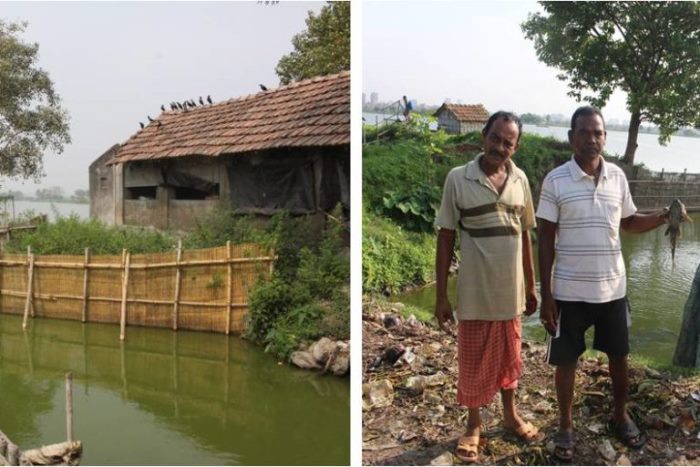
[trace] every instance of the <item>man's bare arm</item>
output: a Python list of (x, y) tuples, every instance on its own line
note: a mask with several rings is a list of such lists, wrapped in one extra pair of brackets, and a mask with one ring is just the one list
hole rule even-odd
[(437, 241), (436, 266), (436, 296), (435, 315), (441, 328), (447, 330), (445, 323), (447, 322), (454, 321), (452, 314), (452, 308), (448, 298), (447, 289), (448, 276), (454, 248), (455, 238), (455, 230), (439, 229)]

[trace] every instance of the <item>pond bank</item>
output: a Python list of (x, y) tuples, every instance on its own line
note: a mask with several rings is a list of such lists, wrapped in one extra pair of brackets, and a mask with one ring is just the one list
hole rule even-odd
[[(363, 394), (363, 441), (363, 463), (381, 465), (427, 465), (437, 458), (449, 463), (460, 462), (452, 455), (458, 436), (463, 435), (467, 412), (456, 405), (457, 364), (454, 339), (432, 327), (413, 320), (399, 317), (401, 304), (379, 302), (366, 296), (363, 308)], [(578, 440), (573, 465), (697, 465), (700, 458), (700, 428), (697, 417), (700, 406), (700, 372), (685, 377), (677, 372), (659, 371), (634, 362), (631, 371), (629, 411), (647, 436), (646, 448), (638, 451), (628, 450), (609, 434), (606, 425), (612, 399), (606, 359), (587, 358), (581, 362), (577, 376), (574, 415)], [(544, 362), (544, 346), (531, 342), (523, 342), (525, 369), (517, 395), (520, 414), (535, 423), (546, 436), (544, 442), (528, 446), (502, 433), (498, 397), (482, 411), (485, 430), (480, 462), (485, 465), (552, 465), (550, 440), (557, 428), (557, 413), (552, 368)], [(385, 360), (393, 357), (391, 347), (407, 349), (395, 366)], [(374, 400), (368, 396), (371, 388)]]

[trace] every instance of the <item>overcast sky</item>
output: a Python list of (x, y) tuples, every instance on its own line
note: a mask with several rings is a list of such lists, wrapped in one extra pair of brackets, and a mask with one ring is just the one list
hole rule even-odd
[[(405, 94), (411, 99), (430, 104), (441, 104), (447, 98), (467, 104), (483, 103), (489, 111), (510, 110), (520, 114), (527, 112), (541, 114), (560, 113), (568, 117), (579, 104), (567, 95), (566, 83), (556, 79), (557, 71), (538, 61), (531, 41), (525, 39), (520, 27), (531, 12), (542, 11), (536, 2), (432, 2), (364, 2), (363, 9), (363, 90), (367, 95), (376, 90), (381, 102), (395, 101)], [(607, 121), (630, 119), (625, 105), (625, 95), (617, 91), (603, 111)]]
[(154, 118), (160, 113), (160, 105), (211, 94), (215, 102), (257, 92), (259, 82), (275, 88), (280, 82), (273, 70), (281, 56), (292, 51), (291, 38), (304, 29), (308, 10), (319, 11), (324, 2), (282, 2), (272, 6), (251, 2), (186, 2), (120, 3), (92, 2), (74, 3), (52, 2), (0, 2), (0, 19), (7, 21), (23, 20), (29, 23), (22, 39), (39, 44), (39, 65), (48, 72), (70, 115), (70, 133), (73, 142), (60, 155), (45, 153), (45, 176), (40, 183), (11, 181), (0, 177), (0, 190), (18, 189), (32, 196), (39, 187), (62, 186), (68, 195), (78, 188), (88, 189), (88, 165), (114, 144), (124, 142), (139, 129), (139, 121), (147, 123), (147, 114)]

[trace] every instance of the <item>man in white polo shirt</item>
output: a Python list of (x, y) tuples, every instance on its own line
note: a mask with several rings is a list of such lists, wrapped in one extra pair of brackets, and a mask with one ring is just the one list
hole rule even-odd
[(526, 175), (510, 160), (518, 148), (522, 126), (517, 116), (507, 112), (495, 112), (483, 128), (484, 152), (466, 165), (452, 169), (446, 178), (440, 209), (435, 223), (438, 229), (436, 268), (436, 317), (443, 330), (454, 319), (447, 293), (447, 279), (455, 241), (456, 229), (460, 231), (461, 265), (457, 281), (458, 357), (459, 374), (457, 400), (459, 404), (468, 408), (467, 432), (459, 440), (455, 454), (465, 463), (477, 463), (481, 424), (480, 407), (487, 405), (500, 390), (502, 398), (504, 428), (528, 442), (538, 439), (538, 429), (518, 416), (515, 404), (515, 390), (522, 372), (520, 313), (530, 315), (536, 311), (537, 301), (529, 231), (535, 224), (533, 203)]
[(617, 437), (628, 446), (638, 448), (644, 444), (644, 438), (626, 410), (628, 386), (628, 303), (626, 297), (626, 274), (621, 248), (619, 230), (638, 233), (649, 231), (667, 222), (665, 211), (644, 215), (638, 213), (632, 199), (624, 172), (614, 164), (605, 162), (602, 156), (606, 135), (604, 120), (599, 110), (585, 105), (574, 112), (568, 137), (574, 154), (571, 160), (548, 173), (543, 182), (537, 211), (539, 258), (542, 305), (540, 315), (542, 323), (550, 334), (547, 358), (549, 363), (556, 366), (555, 379), (560, 418), (559, 430), (555, 438), (555, 457), (568, 462), (573, 458), (574, 434), (572, 414), (575, 374), (578, 358), (586, 349), (584, 334), (590, 326), (594, 326), (594, 348), (607, 354), (613, 386), (614, 410), (611, 422)]

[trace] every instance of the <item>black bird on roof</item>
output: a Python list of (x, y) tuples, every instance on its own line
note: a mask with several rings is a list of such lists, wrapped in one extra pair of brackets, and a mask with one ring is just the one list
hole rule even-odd
[(179, 102), (176, 103), (177, 107), (181, 110), (184, 110), (183, 105)]
[(210, 104), (214, 103), (213, 102), (210, 95), (208, 95), (207, 98), (207, 102)]
[(145, 126), (142, 122), (139, 122), (139, 124), (142, 130), (143, 128), (144, 130)]
[(170, 105), (170, 109), (173, 110), (173, 111), (178, 109), (174, 102), (171, 102)]
[(196, 107), (196, 103), (193, 98), (191, 101), (190, 99), (190, 106), (194, 108)]
[(268, 89), (267, 87), (262, 84), (259, 84), (260, 89), (263, 91), (267, 91)]
[(154, 122), (154, 120), (149, 116), (147, 116), (147, 118), (149, 121), (150, 122)]
[(203, 107), (204, 103), (203, 99), (200, 95), (199, 97), (199, 101), (200, 105), (202, 105)]
[(162, 112), (165, 112), (166, 111), (164, 105), (160, 105), (162, 106), (160, 107)]

